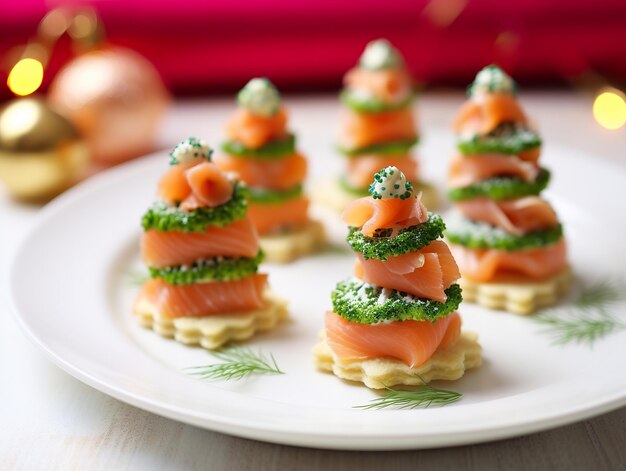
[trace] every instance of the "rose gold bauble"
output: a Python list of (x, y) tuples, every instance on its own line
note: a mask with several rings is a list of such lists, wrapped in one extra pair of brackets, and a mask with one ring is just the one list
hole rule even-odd
[(169, 96), (157, 72), (149, 61), (134, 51), (119, 47), (105, 47), (85, 53), (73, 60), (58, 73), (49, 90), (49, 102), (58, 111), (69, 118), (84, 136), (92, 154), (92, 163), (97, 166), (109, 166), (151, 151), (154, 147), (155, 137), (169, 101)]

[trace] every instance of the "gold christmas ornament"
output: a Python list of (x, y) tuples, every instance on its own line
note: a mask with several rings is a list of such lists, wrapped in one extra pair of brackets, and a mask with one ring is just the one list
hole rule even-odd
[(84, 137), (89, 147), (93, 163), (99, 166), (109, 166), (153, 150), (157, 131), (169, 101), (169, 96), (157, 72), (149, 61), (134, 51), (125, 48), (108, 46), (86, 52), (70, 62), (57, 74), (49, 89), (49, 102), (58, 112), (69, 118)]
[(25, 199), (42, 199), (55, 195), (77, 181), (83, 175), (89, 160), (87, 147), (74, 126), (65, 118), (51, 109), (43, 100), (35, 97), (14, 99), (0, 110), (0, 179), (14, 197)]

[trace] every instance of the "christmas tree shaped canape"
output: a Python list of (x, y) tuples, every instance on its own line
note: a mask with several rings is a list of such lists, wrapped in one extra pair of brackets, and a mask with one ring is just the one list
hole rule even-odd
[(446, 236), (460, 268), (465, 299), (493, 308), (499, 308), (521, 314), (529, 314), (542, 307), (553, 304), (569, 287), (570, 277), (562, 228), (550, 204), (538, 196), (548, 183), (551, 174), (538, 164), (541, 141), (517, 101), (517, 87), (511, 78), (499, 68), (492, 65), (481, 70), (468, 90), (469, 99), (461, 109), (454, 123), (460, 153), (452, 159), (448, 176), (449, 195), (454, 204), (456, 211), (449, 221)]
[(440, 238), (445, 227), (440, 217), (428, 212), (401, 171), (395, 167), (387, 167), (376, 174), (370, 188), (371, 196), (352, 201), (343, 213), (344, 221), (350, 226), (347, 240), (357, 254), (355, 277), (339, 282), (331, 295), (333, 310), (326, 313), (326, 326), (320, 342), (314, 349), (314, 361), (320, 370), (332, 372), (343, 379), (363, 382), (366, 386), (377, 389), (400, 384), (413, 385), (440, 379), (452, 380), (461, 377), (467, 369), (479, 366), (481, 362), (481, 349), (475, 334), (461, 331), (461, 319), (457, 310), (462, 299), (460, 286), (455, 282), (460, 276), (456, 264), (446, 244)]
[(201, 140), (191, 138), (177, 145), (171, 153), (170, 169), (161, 179), (158, 186), (158, 199), (142, 218), (144, 232), (141, 241), (141, 253), (144, 262), (148, 265), (151, 277), (143, 286), (134, 306), (134, 312), (142, 324), (167, 337), (173, 337), (184, 344), (199, 345), (209, 349), (215, 349), (231, 340), (242, 340), (250, 337), (257, 331), (270, 329), (287, 316), (286, 303), (270, 291), (266, 275), (257, 273), (262, 257), (256, 232), (247, 212), (247, 191), (246, 186), (220, 169), (211, 161), (212, 150)]
[(271, 82), (264, 78), (254, 78), (238, 94), (238, 109), (229, 121), (226, 129), (229, 140), (221, 146), (225, 153), (216, 157), (216, 163), (224, 170), (238, 173), (249, 188), (249, 214), (261, 238), (261, 245), (268, 261), (287, 262), (316, 250), (326, 242), (323, 226), (309, 216), (309, 201), (302, 191), (307, 171), (307, 162), (304, 156), (297, 151), (295, 135), (287, 131), (287, 115), (278, 92)]
[(380, 39), (368, 43), (356, 67), (347, 72), (344, 78), (344, 88), (340, 95), (343, 106), (340, 122), (338, 148), (345, 158), (345, 170), (342, 176), (319, 187), (315, 197), (322, 203), (341, 212), (351, 200), (368, 194), (369, 183), (380, 168), (396, 166), (403, 172), (416, 189), (421, 192), (424, 202), (430, 207), (437, 205), (437, 194), (432, 186), (420, 181), (419, 163), (412, 155), (412, 150), (419, 140), (413, 111), (414, 95), (412, 80), (401, 55), (387, 40)]

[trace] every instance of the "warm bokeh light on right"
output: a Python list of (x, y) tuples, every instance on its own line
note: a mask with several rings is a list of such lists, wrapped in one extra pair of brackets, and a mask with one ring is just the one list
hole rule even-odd
[(602, 92), (595, 98), (593, 106), (593, 114), (596, 121), (603, 127), (607, 129), (614, 130), (621, 128), (626, 122), (626, 101), (622, 92), (615, 89), (610, 89)]

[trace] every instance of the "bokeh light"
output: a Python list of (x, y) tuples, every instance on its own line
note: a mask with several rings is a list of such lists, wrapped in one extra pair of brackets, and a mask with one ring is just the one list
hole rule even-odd
[(15, 94), (21, 96), (29, 95), (38, 89), (42, 82), (43, 78), (43, 66), (41, 62), (32, 58), (26, 58), (19, 61), (12, 69), (8, 77), (7, 84), (10, 90)]
[(600, 93), (596, 98), (593, 105), (593, 115), (597, 122), (602, 126), (607, 129), (613, 130), (621, 128), (626, 122), (626, 101), (623, 93), (618, 90), (612, 89)]

